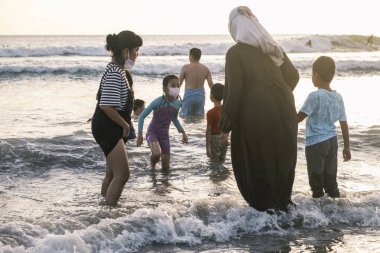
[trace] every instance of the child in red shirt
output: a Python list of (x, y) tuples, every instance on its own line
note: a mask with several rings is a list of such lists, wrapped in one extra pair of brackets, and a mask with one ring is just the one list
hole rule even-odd
[(214, 107), (207, 112), (207, 117), (206, 140), (206, 153), (209, 158), (214, 162), (220, 162), (224, 163), (227, 150), (227, 146), (220, 143), (220, 137), (221, 131), (218, 126), (219, 121), (222, 107), (222, 103), (223, 95), (224, 85), (219, 83), (215, 83), (211, 88), (211, 92), (210, 97), (211, 101), (214, 103)]

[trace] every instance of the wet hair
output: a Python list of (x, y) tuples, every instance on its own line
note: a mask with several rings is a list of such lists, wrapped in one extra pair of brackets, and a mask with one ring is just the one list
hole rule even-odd
[(170, 75), (165, 76), (163, 79), (163, 83), (162, 83), (163, 85), (163, 89), (168, 86), (168, 84), (171, 80), (176, 79), (180, 79), (175, 75), (170, 74)]
[(133, 111), (134, 111), (141, 107), (145, 104), (145, 101), (144, 101), (140, 99), (135, 99), (134, 102)]
[(214, 99), (218, 101), (222, 101), (223, 99), (223, 97), (224, 85), (220, 83), (216, 83), (211, 86), (211, 94), (214, 98)]
[(112, 52), (112, 55), (118, 64), (123, 64), (125, 59), (122, 53), (123, 49), (128, 48), (128, 50), (132, 50), (133, 48), (140, 47), (142, 46), (143, 42), (142, 38), (131, 31), (125, 30), (126, 31), (122, 31), (116, 35), (117, 34), (108, 34), (106, 38), (106, 42), (105, 49), (108, 51)]
[(334, 60), (330, 57), (326, 56), (321, 56), (313, 63), (312, 68), (313, 73), (317, 73), (320, 79), (325, 82), (330, 83), (334, 77), (336, 68)]
[(189, 54), (196, 60), (200, 60), (201, 56), (201, 54), (202, 54), (200, 49), (198, 48), (191, 48)]

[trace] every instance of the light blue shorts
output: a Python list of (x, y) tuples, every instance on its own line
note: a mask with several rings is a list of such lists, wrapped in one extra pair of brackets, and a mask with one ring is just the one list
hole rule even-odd
[(204, 115), (205, 97), (205, 90), (203, 89), (185, 89), (185, 90), (181, 111), (181, 115), (185, 116), (192, 115)]

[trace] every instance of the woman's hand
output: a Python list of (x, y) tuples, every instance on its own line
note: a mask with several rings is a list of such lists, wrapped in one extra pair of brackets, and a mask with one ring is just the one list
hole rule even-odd
[(227, 133), (221, 133), (220, 138), (220, 143), (223, 145), (227, 145), (225, 146), (229, 145), (228, 138), (229, 134)]
[(142, 145), (143, 141), (143, 139), (142, 134), (139, 133), (137, 137), (136, 145), (139, 147)]
[(127, 138), (129, 135), (130, 131), (130, 127), (128, 123), (123, 127), (123, 138)]

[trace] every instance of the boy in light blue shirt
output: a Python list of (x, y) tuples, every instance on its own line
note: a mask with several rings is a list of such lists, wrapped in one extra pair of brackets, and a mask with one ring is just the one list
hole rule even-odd
[(321, 56), (313, 63), (312, 70), (312, 80), (314, 85), (318, 90), (311, 92), (298, 113), (298, 121), (301, 122), (307, 117), (306, 126), (306, 146), (305, 151), (309, 181), (313, 198), (318, 198), (324, 196), (325, 191), (331, 198), (336, 198), (340, 197), (337, 181), (337, 156), (338, 144), (335, 123), (339, 121), (342, 133), (344, 145), (343, 154), (344, 161), (350, 161), (351, 155), (349, 144), (349, 133), (343, 100), (340, 94), (331, 89), (330, 85), (335, 73), (335, 63), (332, 58), (325, 56)]

